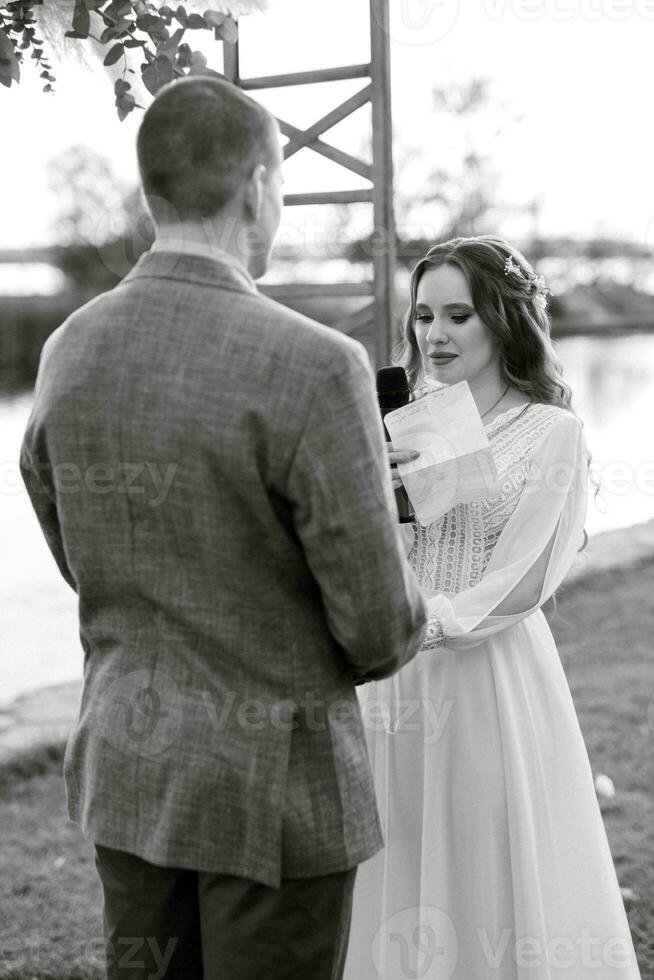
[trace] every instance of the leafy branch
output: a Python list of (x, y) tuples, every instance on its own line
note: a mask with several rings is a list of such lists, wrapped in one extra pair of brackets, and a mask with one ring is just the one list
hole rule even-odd
[[(176, 78), (187, 75), (212, 73), (203, 54), (193, 49), (184, 39), (187, 31), (206, 30), (212, 31), (216, 40), (235, 43), (238, 37), (237, 22), (229, 15), (209, 8), (202, 13), (189, 13), (182, 4), (174, 8), (167, 5), (158, 6), (145, 0), (68, 0), (73, 9), (70, 27), (63, 36), (84, 41), (89, 41), (108, 49), (102, 63), (109, 68), (122, 60), (122, 75), (115, 80), (114, 91), (118, 116), (122, 120), (138, 106), (126, 75), (136, 73), (129, 65), (128, 54), (139, 48), (141, 56), (140, 73), (145, 88), (153, 95), (164, 85)], [(37, 37), (37, 17), (34, 10), (42, 5), (42, 0), (15, 0), (0, 4), (0, 82), (7, 87), (19, 82), (24, 53), (29, 48), (45, 82), (44, 91), (53, 93), (55, 80), (52, 69), (43, 52), (43, 41)]]
[(55, 80), (51, 66), (44, 53), (43, 40), (37, 37), (37, 25), (33, 9), (36, 4), (30, 0), (17, 0), (0, 5), (0, 83), (7, 87), (20, 80), (20, 67), (24, 61), (26, 51), (31, 49), (31, 56), (40, 72), (40, 76), (45, 82), (42, 89), (46, 92), (52, 92)]

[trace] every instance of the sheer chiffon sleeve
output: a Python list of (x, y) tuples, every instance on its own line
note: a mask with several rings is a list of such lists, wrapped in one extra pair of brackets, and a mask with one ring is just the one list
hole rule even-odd
[(455, 649), (466, 649), (513, 625), (537, 610), (555, 591), (563, 580), (583, 542), (583, 530), (587, 507), (588, 455), (580, 421), (570, 413), (562, 414), (533, 446), (526, 478), (518, 503), (498, 539), (481, 582), (453, 596), (437, 594), (428, 597), (429, 626), (422, 648), (428, 650), (446, 646)]

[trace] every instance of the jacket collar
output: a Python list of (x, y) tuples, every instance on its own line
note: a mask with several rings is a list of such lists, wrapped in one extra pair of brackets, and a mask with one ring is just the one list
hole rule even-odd
[(229, 256), (225, 257), (219, 252), (209, 252), (203, 250), (201, 254), (177, 249), (172, 245), (162, 244), (142, 254), (134, 266), (124, 278), (123, 282), (141, 278), (158, 278), (173, 279), (228, 289), (239, 292), (257, 292), (257, 287), (246, 269)]

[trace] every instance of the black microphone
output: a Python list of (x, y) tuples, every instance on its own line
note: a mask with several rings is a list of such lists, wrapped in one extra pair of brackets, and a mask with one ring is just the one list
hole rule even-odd
[[(410, 391), (405, 370), (400, 366), (390, 366), (380, 368), (377, 373), (377, 393), (382, 419), (390, 412), (405, 405), (410, 402)], [(404, 486), (395, 490), (400, 523), (409, 523), (415, 521), (415, 515)], [(387, 441), (392, 441), (385, 424), (384, 429)]]

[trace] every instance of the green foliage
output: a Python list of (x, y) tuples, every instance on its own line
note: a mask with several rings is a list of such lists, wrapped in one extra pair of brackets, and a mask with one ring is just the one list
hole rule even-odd
[[(122, 63), (122, 76), (116, 80), (114, 88), (116, 109), (121, 122), (138, 105), (125, 76), (136, 73), (129, 65), (128, 52), (139, 48), (143, 60), (139, 66), (144, 86), (153, 95), (164, 85), (176, 78), (196, 74), (218, 74), (207, 67), (206, 57), (183, 40), (187, 31), (210, 30), (216, 40), (235, 43), (238, 35), (236, 22), (227, 14), (209, 9), (201, 13), (189, 13), (182, 4), (174, 8), (139, 0), (69, 0), (63, 6), (70, 16), (64, 36), (108, 48), (103, 63), (108, 67)], [(56, 80), (43, 50), (43, 41), (37, 37), (37, 13), (44, 0), (16, 0), (4, 3), (0, 0), (0, 82), (7, 87), (20, 81), (20, 69), (29, 48), (44, 80), (44, 91), (53, 93)]]
[(0, 83), (6, 87), (11, 87), (12, 83), (20, 81), (20, 69), (25, 57), (25, 51), (30, 50), (32, 59), (40, 70), (40, 76), (45, 82), (43, 90), (51, 93), (55, 81), (50, 64), (44, 54), (43, 47), (43, 40), (37, 37), (37, 26), (33, 8), (37, 4), (31, 0), (16, 0), (16, 2), (0, 3)]

